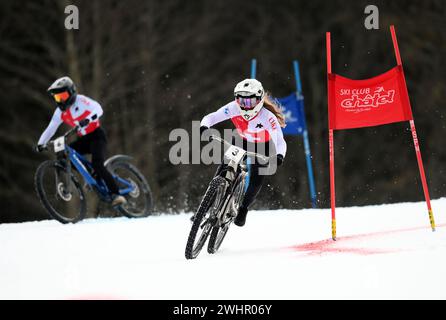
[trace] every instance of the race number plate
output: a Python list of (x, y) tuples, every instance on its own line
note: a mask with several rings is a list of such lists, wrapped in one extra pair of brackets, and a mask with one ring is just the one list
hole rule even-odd
[(246, 151), (240, 148), (235, 146), (232, 146), (226, 151), (225, 156), (226, 158), (237, 163), (239, 163), (245, 155)]
[(60, 137), (55, 140), (54, 141), (54, 149), (55, 153), (57, 153), (65, 150), (65, 139), (64, 137)]

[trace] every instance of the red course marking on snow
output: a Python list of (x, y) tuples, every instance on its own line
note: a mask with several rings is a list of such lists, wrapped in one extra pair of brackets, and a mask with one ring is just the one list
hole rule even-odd
[(293, 250), (305, 252), (307, 256), (312, 256), (325, 254), (330, 253), (347, 253), (361, 255), (371, 255), (378, 254), (393, 253), (398, 250), (384, 250), (380, 249), (364, 248), (344, 247), (338, 246), (339, 238), (336, 242), (332, 240), (325, 240), (317, 242), (300, 245), (291, 247)]
[[(388, 235), (426, 229), (428, 227), (415, 227), (406, 229), (386, 231), (364, 234), (340, 237), (335, 241), (331, 239), (308, 243), (303, 244), (290, 247), (290, 249), (297, 251), (305, 252), (307, 256), (321, 255), (325, 253), (348, 253), (362, 255), (370, 255), (379, 254), (394, 253), (402, 250), (377, 249), (354, 247), (342, 247), (342, 244), (351, 240), (357, 240)], [(446, 226), (446, 224), (443, 224), (436, 227), (438, 229)]]

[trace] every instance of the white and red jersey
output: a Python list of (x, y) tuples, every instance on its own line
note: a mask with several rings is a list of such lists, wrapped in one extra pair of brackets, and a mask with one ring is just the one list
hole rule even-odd
[(282, 130), (276, 116), (266, 108), (262, 108), (260, 112), (253, 118), (248, 121), (243, 118), (240, 113), (239, 108), (236, 102), (232, 101), (215, 112), (207, 115), (201, 120), (201, 125), (209, 128), (220, 122), (231, 119), (241, 137), (245, 140), (252, 143), (264, 143), (273, 140), (277, 154), (286, 155), (287, 145), (284, 139)]
[(88, 118), (90, 121), (88, 125), (78, 130), (78, 135), (83, 136), (92, 132), (101, 126), (99, 119), (103, 114), (103, 110), (100, 104), (92, 99), (82, 95), (77, 95), (76, 99), (72, 106), (67, 110), (63, 112), (58, 108), (55, 111), (49, 125), (42, 134), (38, 142), (39, 145), (45, 145), (54, 135), (61, 124), (65, 123), (72, 127), (78, 126), (80, 121)]

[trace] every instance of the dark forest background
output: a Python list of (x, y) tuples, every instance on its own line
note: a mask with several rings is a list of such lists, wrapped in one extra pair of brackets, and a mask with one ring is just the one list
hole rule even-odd
[[(33, 180), (36, 167), (49, 155), (33, 153), (32, 148), (47, 125), (55, 108), (46, 93), (47, 88), (58, 76), (69, 75), (77, 82), (79, 91), (99, 101), (105, 110), (103, 124), (109, 135), (109, 154), (124, 153), (134, 156), (136, 163), (148, 178), (156, 201), (156, 212), (193, 212), (214, 172), (215, 166), (195, 165), (172, 166), (168, 161), (169, 150), (173, 143), (168, 140), (171, 129), (182, 128), (191, 131), (191, 123), (231, 100), (234, 84), (250, 75), (250, 59), (258, 59), (257, 77), (274, 96), (285, 96), (296, 90), (292, 62), (296, 58), (300, 61), (319, 207), (329, 207), (329, 189), (325, 31), (332, 31), (333, 71), (352, 78), (368, 78), (381, 73), (396, 65), (389, 28), (393, 23), (396, 27), (432, 199), (445, 196), (445, 115), (446, 4), (444, 0), (414, 1), (286, 1), (270, 0), (248, 1), (225, 0), (203, 1), (82, 0), (76, 1), (60, 0), (20, 1), (0, 0), (0, 197), (1, 205), (0, 222), (8, 222), (47, 219), (47, 215), (41, 207), (34, 190)], [(361, 205), (424, 200), (409, 125), (400, 123), (387, 126), (335, 132), (337, 206)], [(310, 207), (304, 154), (301, 137), (287, 137), (289, 151), (284, 167), (265, 184), (254, 207), (266, 209)], [(71, 3), (80, 9), (80, 30), (67, 31), (64, 27), (65, 7)], [(380, 30), (366, 31), (364, 10), (367, 4), (377, 5), (380, 11)], [(219, 128), (232, 128), (229, 121)]]

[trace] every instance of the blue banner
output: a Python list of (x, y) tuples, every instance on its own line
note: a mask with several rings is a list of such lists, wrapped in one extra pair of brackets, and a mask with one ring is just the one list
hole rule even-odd
[(303, 135), (304, 131), (306, 128), (306, 123), (304, 113), (304, 99), (302, 95), (298, 95), (294, 93), (289, 96), (282, 98), (277, 98), (275, 99), (281, 106), (286, 119), (287, 126), (283, 130), (284, 135)]

